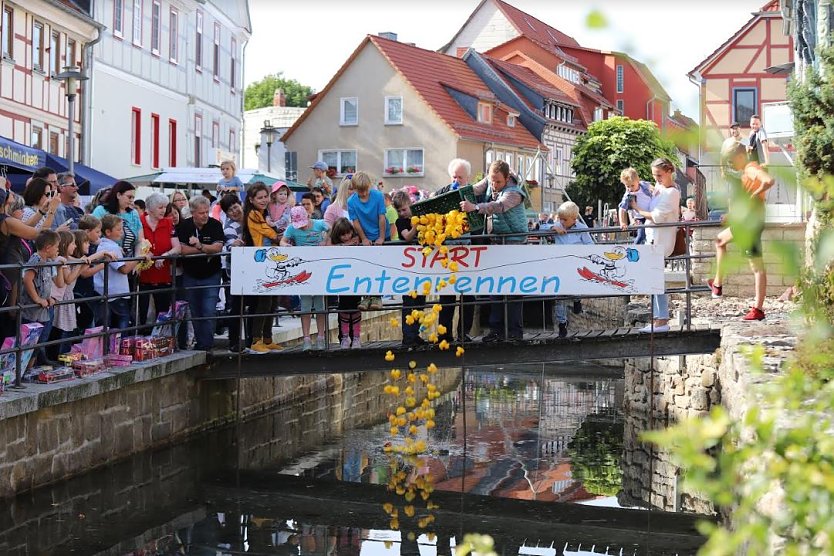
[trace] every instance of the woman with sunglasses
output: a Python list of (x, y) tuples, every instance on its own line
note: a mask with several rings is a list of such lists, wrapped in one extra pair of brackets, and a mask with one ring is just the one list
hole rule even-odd
[(28, 183), (24, 191), (23, 196), (25, 206), (23, 211), (22, 222), (37, 229), (50, 229), (52, 225), (57, 209), (60, 203), (60, 198), (52, 185), (42, 178), (33, 178)]

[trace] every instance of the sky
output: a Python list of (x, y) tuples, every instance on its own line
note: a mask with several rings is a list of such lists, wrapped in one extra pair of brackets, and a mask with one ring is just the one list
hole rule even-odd
[[(305, 0), (249, 0), (253, 32), (245, 51), (245, 84), (277, 72), (320, 91), (367, 34), (389, 31), (397, 33), (400, 41), (414, 43), (419, 47), (436, 50), (448, 42), (478, 5), (480, 0)], [(513, 5), (576, 39), (583, 46), (596, 49), (625, 51), (648, 65), (672, 98), (672, 107), (698, 121), (698, 88), (688, 80), (686, 74), (744, 25), (767, 0), (509, 0)], [(596, 10), (605, 16), (608, 25), (600, 29), (591, 29), (586, 25), (588, 14)]]

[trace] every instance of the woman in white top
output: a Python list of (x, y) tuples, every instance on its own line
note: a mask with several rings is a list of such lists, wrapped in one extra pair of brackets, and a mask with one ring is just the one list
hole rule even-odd
[[(665, 158), (658, 158), (652, 163), (651, 170), (656, 183), (650, 205), (650, 210), (638, 210), (632, 201), (632, 207), (649, 222), (658, 223), (671, 223), (680, 221), (680, 192), (674, 181), (675, 167), (671, 161)], [(664, 227), (660, 228), (648, 227), (646, 244), (654, 244), (665, 257), (669, 257), (674, 249), (677, 231), (676, 227)], [(669, 332), (669, 321), (668, 294), (653, 295), (654, 322), (640, 331), (646, 332)]]

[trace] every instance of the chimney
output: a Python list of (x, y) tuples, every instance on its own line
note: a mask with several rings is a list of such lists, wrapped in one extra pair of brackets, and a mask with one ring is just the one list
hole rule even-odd
[(273, 107), (286, 107), (286, 98), (284, 93), (282, 89), (279, 88), (275, 90), (273, 98)]
[(377, 34), (379, 37), (394, 41), (398, 41), (398, 37), (396, 33), (392, 32), (381, 32)]

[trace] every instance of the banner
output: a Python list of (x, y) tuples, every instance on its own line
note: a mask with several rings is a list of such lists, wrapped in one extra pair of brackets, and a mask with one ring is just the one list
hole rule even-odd
[(425, 254), (421, 246), (402, 246), (257, 247), (233, 248), (231, 260), (231, 293), (239, 295), (406, 295), (415, 290), (421, 294), (428, 283), (431, 293), (478, 295), (503, 295), (514, 296), (659, 294), (664, 292), (664, 257), (650, 245), (464, 245), (448, 246), (449, 269), (442, 266), (443, 257), (436, 248)]
[(0, 165), (6, 165), (32, 172), (45, 164), (45, 155), (43, 151), (25, 146), (0, 136)]

